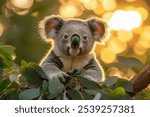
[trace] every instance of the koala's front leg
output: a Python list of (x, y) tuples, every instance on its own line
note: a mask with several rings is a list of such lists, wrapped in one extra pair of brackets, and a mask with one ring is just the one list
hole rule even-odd
[(62, 71), (54, 65), (52, 64), (45, 63), (45, 64), (41, 66), (44, 71), (48, 77), (49, 80), (54, 79), (59, 79), (63, 81), (65, 81), (65, 77), (69, 77), (67, 73), (66, 75), (66, 73)]
[(83, 70), (84, 68), (83, 76), (84, 74), (84, 77), (90, 80), (92, 80), (96, 82), (99, 82), (103, 80), (104, 78), (104, 72), (101, 66), (100, 67), (94, 58), (92, 59), (91, 59), (89, 63), (85, 66), (84, 66)]
[(67, 73), (64, 72), (60, 69), (64, 66), (63, 65), (60, 60), (58, 56), (56, 56), (54, 52), (50, 52), (52, 53), (46, 57), (46, 59), (39, 65), (41, 66), (43, 70), (46, 74), (50, 80), (53, 79), (59, 79), (63, 81), (65, 81), (65, 77), (69, 77)]

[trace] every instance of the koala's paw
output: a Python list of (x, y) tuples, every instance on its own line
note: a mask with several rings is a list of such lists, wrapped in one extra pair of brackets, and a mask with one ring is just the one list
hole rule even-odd
[(57, 72), (49, 74), (48, 78), (51, 80), (52, 79), (60, 79), (60, 81), (65, 82), (65, 78), (70, 76), (66, 73), (61, 71), (60, 71), (58, 72)]

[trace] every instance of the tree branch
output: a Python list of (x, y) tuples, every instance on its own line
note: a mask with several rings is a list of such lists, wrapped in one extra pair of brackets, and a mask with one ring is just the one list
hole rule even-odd
[(131, 83), (133, 84), (133, 88), (135, 92), (135, 93), (139, 92), (147, 87), (150, 83), (150, 64), (146, 66), (141, 72), (136, 75), (131, 79)]

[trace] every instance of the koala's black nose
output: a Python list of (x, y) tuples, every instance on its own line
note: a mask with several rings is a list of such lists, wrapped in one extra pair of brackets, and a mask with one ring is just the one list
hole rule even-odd
[(74, 50), (75, 49), (79, 48), (80, 38), (80, 36), (76, 34), (74, 34), (73, 36), (72, 34), (71, 41), (71, 46)]

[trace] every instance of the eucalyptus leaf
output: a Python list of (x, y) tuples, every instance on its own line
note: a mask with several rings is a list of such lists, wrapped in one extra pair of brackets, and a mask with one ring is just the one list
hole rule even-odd
[(38, 98), (40, 95), (40, 89), (39, 88), (37, 89), (27, 89), (20, 93), (19, 98), (21, 100), (32, 100)]
[(142, 62), (134, 57), (128, 57), (118, 56), (117, 58), (119, 61), (132, 67), (143, 67), (144, 66)]
[(42, 77), (40, 73), (39, 73), (37, 68), (32, 66), (31, 67), (32, 63), (29, 63), (24, 66), (23, 64), (20, 68), (20, 71), (22, 75), (27, 81), (29, 84), (33, 85), (37, 85), (42, 84), (42, 78), (41, 80)]
[(45, 92), (48, 88), (48, 82), (45, 80), (44, 79), (42, 86), (42, 88)]
[(84, 99), (81, 93), (78, 91), (74, 89), (67, 91), (67, 93), (68, 97), (72, 100), (83, 100)]
[(15, 48), (13, 46), (9, 46), (7, 45), (5, 46), (0, 46), (0, 68), (5, 69), (11, 69), (11, 67), (12, 67), (14, 63), (13, 60), (15, 56), (15, 52), (14, 54)]
[(109, 87), (113, 85), (118, 81), (118, 77), (114, 76), (107, 78), (103, 83), (103, 85), (109, 86)]
[(2, 80), (3, 76), (3, 71), (4, 70), (0, 69), (0, 82)]
[(84, 90), (85, 93), (92, 95), (96, 95), (97, 93), (97, 91), (95, 90)]
[(133, 84), (129, 81), (125, 79), (118, 79), (117, 83), (115, 84), (117, 88), (118, 87), (122, 87), (128, 92), (133, 92)]
[(4, 79), (0, 81), (0, 93), (1, 93), (8, 88), (11, 84), (10, 80), (8, 79)]
[(83, 86), (87, 88), (88, 89), (101, 89), (101, 87), (98, 83), (91, 80), (89, 80), (85, 78), (81, 78), (79, 79)]
[(27, 64), (27, 67), (31, 67), (31, 68), (35, 69), (35, 70), (41, 78), (46, 79), (48, 79), (45, 73), (41, 67), (36, 64), (36, 63), (31, 62)]
[(53, 80), (49, 80), (49, 85), (48, 89), (50, 93), (50, 94), (49, 98), (53, 98), (57, 96), (58, 96), (58, 94), (62, 93), (65, 89), (64, 85), (57, 79), (51, 79)]
[(113, 100), (114, 99), (119, 99), (123, 96), (127, 94), (126, 93), (124, 89), (125, 88), (119, 87), (115, 89), (110, 93), (110, 94)]
[(86, 100), (93, 100), (94, 96), (83, 92), (82, 95), (85, 101)]
[(15, 52), (13, 52), (17, 49), (16, 48), (10, 45), (3, 45), (5, 46), (0, 46), (0, 50), (1, 52), (4, 51), (7, 53), (12, 54), (10, 55), (15, 55)]

